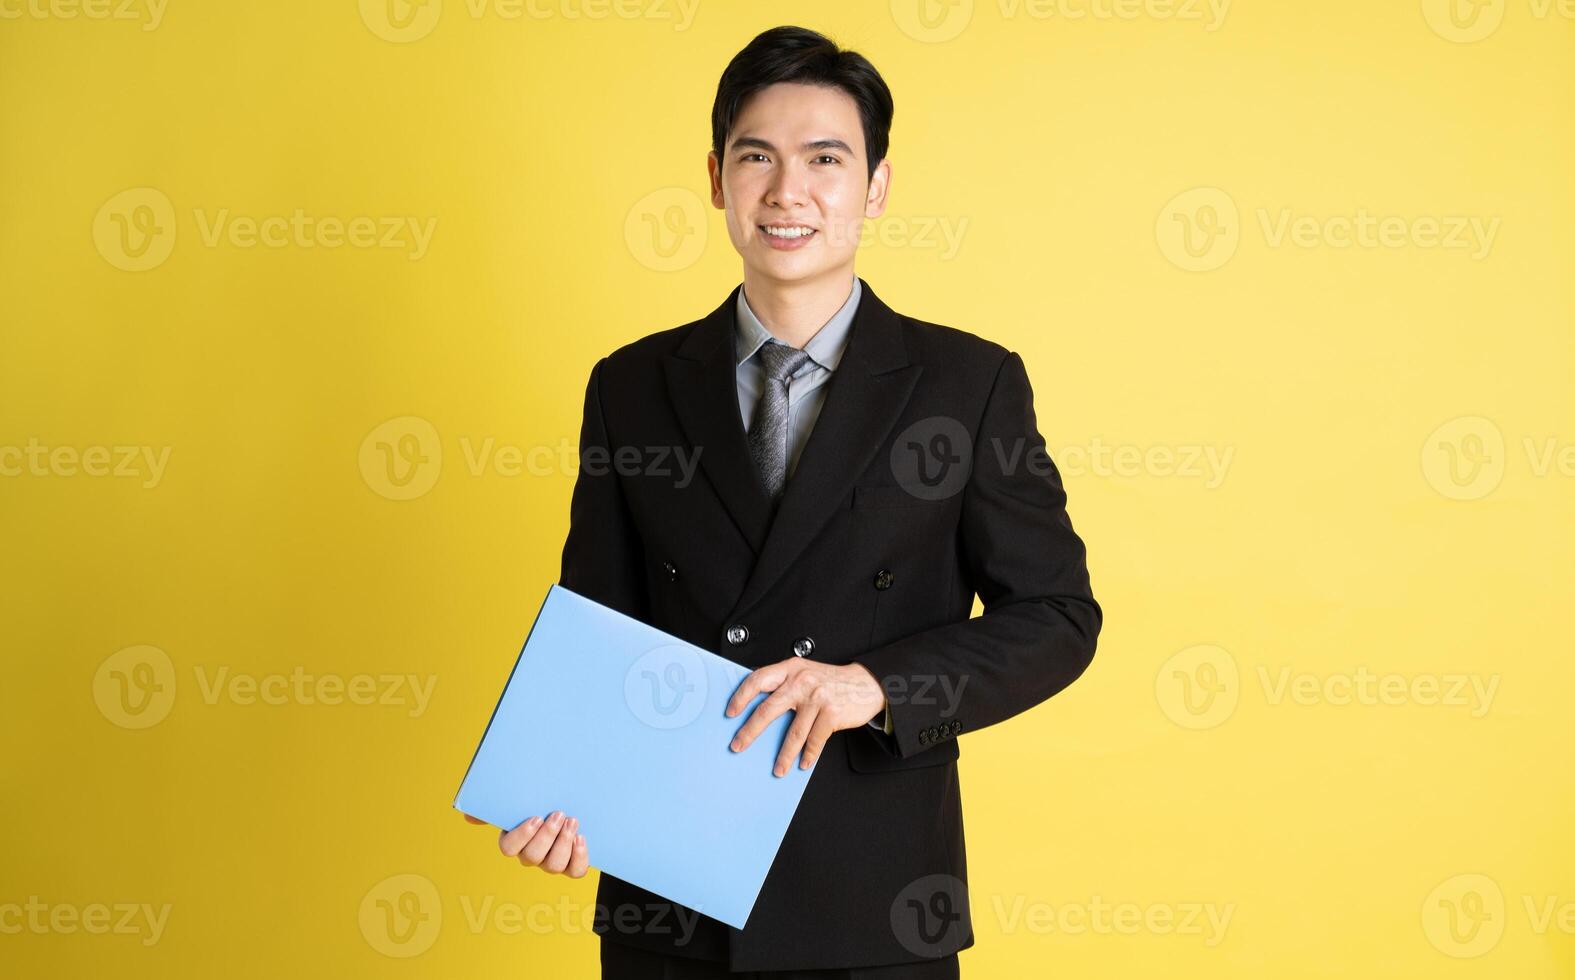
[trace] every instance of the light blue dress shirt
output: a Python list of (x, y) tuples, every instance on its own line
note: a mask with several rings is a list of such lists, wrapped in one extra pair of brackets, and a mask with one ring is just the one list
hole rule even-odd
[[(803, 347), (810, 357), (788, 381), (788, 447), (787, 476), (791, 477), (824, 403), (827, 384), (843, 355), (863, 286), (855, 276), (848, 299)], [(764, 367), (756, 352), (774, 337), (749, 307), (744, 290), (739, 288), (737, 303), (737, 332), (735, 336), (736, 376), (740, 413), (747, 433), (765, 381)], [(879, 719), (869, 721), (869, 727), (891, 734), (889, 706)]]

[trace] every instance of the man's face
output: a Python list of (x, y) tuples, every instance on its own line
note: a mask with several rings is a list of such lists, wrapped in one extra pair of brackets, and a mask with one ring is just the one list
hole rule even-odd
[[(713, 151), (708, 156), (713, 205), (725, 209), (729, 236), (747, 268), (757, 276), (782, 282), (804, 281), (852, 266), (865, 219), (882, 215), (891, 171), (884, 159), (870, 179), (860, 115), (852, 98), (838, 88), (779, 82), (747, 99), (727, 139), (721, 162)], [(805, 230), (787, 233), (798, 237), (775, 236), (765, 229), (781, 230), (795, 227)]]

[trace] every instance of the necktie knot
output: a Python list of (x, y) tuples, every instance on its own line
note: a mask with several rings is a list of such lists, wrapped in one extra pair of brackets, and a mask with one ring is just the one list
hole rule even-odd
[(774, 381), (785, 382), (795, 374), (809, 358), (808, 352), (802, 349), (791, 347), (772, 339), (760, 347), (759, 353), (763, 361), (766, 376)]

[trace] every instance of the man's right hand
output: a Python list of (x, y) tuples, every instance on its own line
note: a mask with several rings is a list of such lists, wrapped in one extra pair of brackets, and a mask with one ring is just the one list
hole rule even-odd
[[(589, 867), (587, 842), (578, 831), (578, 820), (555, 810), (545, 818), (532, 816), (514, 829), (500, 832), (499, 847), (504, 855), (517, 858), (522, 865), (538, 867), (547, 872), (577, 878), (585, 876)], [(486, 821), (465, 814), (465, 819), (472, 824), (485, 825)]]

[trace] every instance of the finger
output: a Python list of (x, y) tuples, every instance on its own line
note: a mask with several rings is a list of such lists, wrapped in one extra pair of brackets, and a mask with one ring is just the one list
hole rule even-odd
[(822, 711), (817, 716), (806, 743), (800, 762), (800, 768), (805, 769), (810, 768), (821, 754), (827, 741), (834, 730), (829, 717), (829, 712)]
[(781, 777), (786, 775), (793, 762), (808, 739), (815, 718), (819, 712), (811, 706), (799, 706), (794, 721), (790, 726), (773, 769), (774, 775)]
[(517, 857), (543, 823), (543, 818), (539, 816), (532, 816), (515, 828), (500, 832), (499, 846), (503, 854), (510, 857)]
[(486, 821), (472, 816), (468, 814), (464, 814), (465, 820), (474, 825), (486, 825)]
[(554, 874), (562, 874), (567, 868), (578, 831), (578, 818), (570, 817), (565, 820), (561, 831), (540, 864), (541, 870)]
[(727, 717), (733, 717), (741, 711), (761, 692), (776, 690), (786, 678), (787, 669), (781, 662), (757, 669), (744, 678), (730, 699), (725, 712)]
[(585, 876), (589, 869), (588, 848), (585, 836), (581, 834), (576, 834), (572, 855), (567, 872), (568, 876), (572, 878), (581, 878)]
[(531, 865), (539, 865), (545, 858), (556, 841), (567, 818), (563, 811), (554, 811), (553, 815), (547, 819), (536, 833), (520, 852), (521, 863)]
[(794, 706), (792, 692), (787, 688), (777, 690), (753, 709), (744, 724), (735, 735), (731, 746), (734, 752), (746, 750), (756, 737), (778, 717)]

